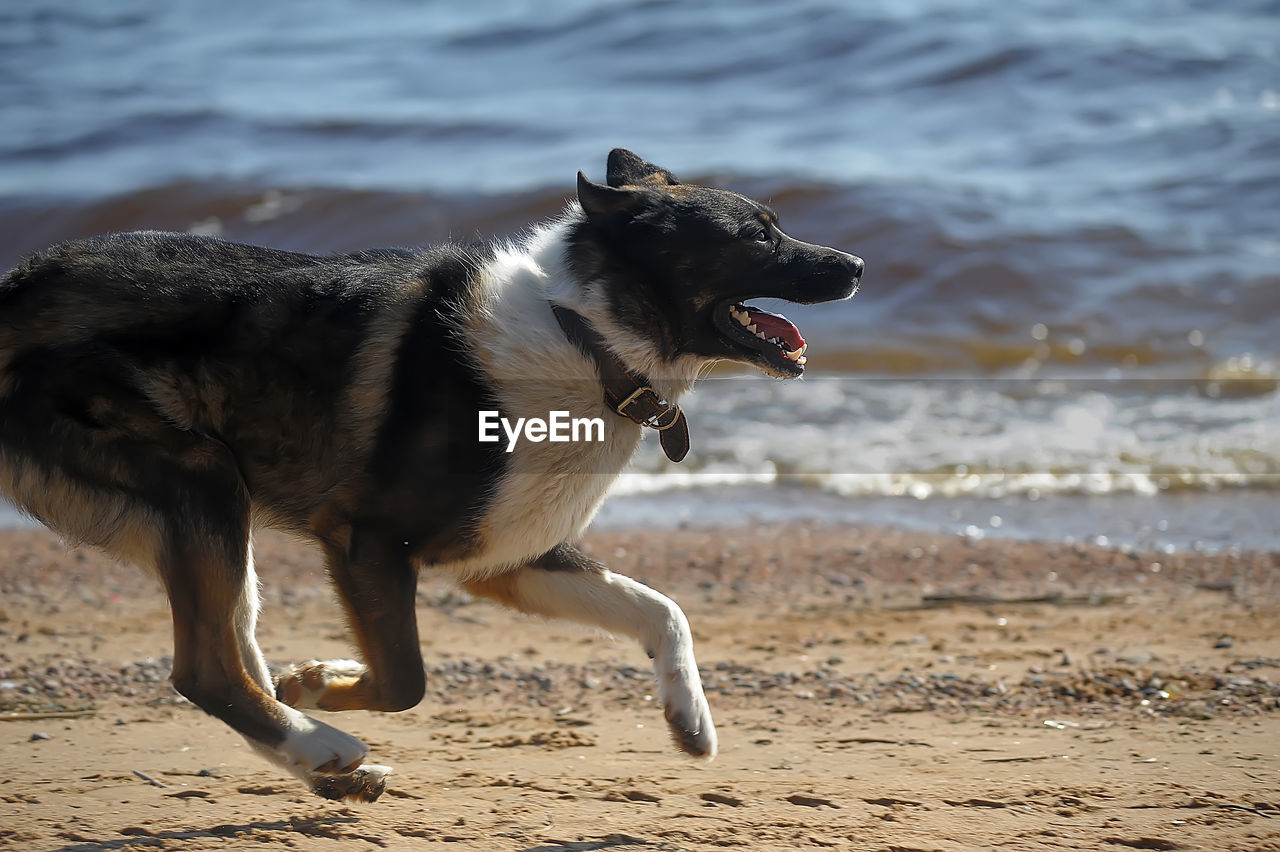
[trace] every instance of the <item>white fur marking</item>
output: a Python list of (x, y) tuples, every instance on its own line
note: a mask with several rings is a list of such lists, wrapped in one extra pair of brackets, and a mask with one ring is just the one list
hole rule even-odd
[(609, 572), (551, 571), (527, 568), (517, 575), (517, 590), (524, 604), (533, 611), (597, 627), (636, 639), (652, 655), (660, 696), (669, 725), (681, 748), (699, 756), (713, 757), (717, 749), (717, 736), (700, 680), (687, 618), (675, 602), (656, 591), (627, 577)]
[[(491, 380), (505, 417), (546, 417), (549, 411), (566, 410), (571, 418), (599, 418), (601, 429), (593, 427), (593, 441), (580, 443), (520, 441), (515, 447), (480, 528), (481, 553), (461, 561), (434, 567), (452, 571), (460, 577), (481, 577), (519, 566), (584, 530), (597, 511), (614, 479), (630, 460), (641, 438), (641, 427), (606, 409), (595, 366), (564, 334), (553, 315), (548, 299), (581, 289), (567, 265), (565, 240), (571, 223), (567, 218), (535, 232), (524, 244), (502, 249), (481, 273), (479, 304), (468, 319), (476, 361)], [(582, 296), (568, 305), (582, 308)]]
[(274, 695), (274, 689), (265, 659), (256, 640), (256, 625), (260, 602), (260, 592), (255, 570), (251, 542), (248, 546), (246, 572), (241, 591), (241, 599), (237, 602), (233, 624), (240, 653), (242, 666), (254, 681), (269, 695)]
[(349, 767), (354, 767), (368, 755), (368, 747), (358, 739), (338, 729), (311, 718), (291, 708), (287, 708), (289, 733), (277, 750), (290, 767), (312, 772), (338, 773)]
[(368, 802), (376, 799), (384, 791), (387, 776), (393, 772), (389, 766), (359, 763), (367, 756), (368, 748), (363, 742), (342, 731), (311, 718), (291, 708), (280, 705), (285, 712), (288, 734), (279, 747), (273, 748), (246, 737), (246, 741), (261, 755), (305, 782), (313, 791), (326, 798)]

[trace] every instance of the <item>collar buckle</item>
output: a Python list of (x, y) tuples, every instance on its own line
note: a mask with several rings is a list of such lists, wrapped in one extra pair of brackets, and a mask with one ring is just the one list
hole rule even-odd
[(642, 426), (663, 430), (671, 427), (677, 421), (680, 411), (679, 407), (663, 400), (652, 387), (645, 385), (638, 388), (614, 408), (616, 412)]

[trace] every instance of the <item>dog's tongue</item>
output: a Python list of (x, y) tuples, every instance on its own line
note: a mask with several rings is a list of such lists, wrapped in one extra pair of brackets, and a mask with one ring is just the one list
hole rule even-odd
[(783, 341), (789, 351), (795, 351), (805, 344), (799, 329), (784, 316), (764, 311), (754, 307), (746, 306), (752, 324), (767, 338), (776, 338)]

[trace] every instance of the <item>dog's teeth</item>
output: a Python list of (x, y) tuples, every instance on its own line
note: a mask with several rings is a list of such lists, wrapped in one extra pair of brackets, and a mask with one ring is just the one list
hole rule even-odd
[(783, 352), (784, 356), (798, 363), (803, 363), (799, 360), (802, 357), (807, 349), (807, 344), (803, 344), (801, 347), (795, 350)]
[(807, 356), (799, 356), (795, 362), (800, 365), (804, 365), (807, 361)]
[(758, 335), (759, 337), (759, 333), (757, 330), (757, 326), (754, 324), (748, 324), (747, 327), (749, 331)]

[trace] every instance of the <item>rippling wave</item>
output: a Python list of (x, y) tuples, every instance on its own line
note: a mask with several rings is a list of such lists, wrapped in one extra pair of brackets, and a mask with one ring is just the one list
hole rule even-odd
[[(1033, 234), (1011, 227), (964, 235), (963, 215), (935, 208), (920, 189), (859, 188), (713, 174), (706, 179), (770, 200), (792, 234), (859, 252), (869, 260), (863, 288), (854, 300), (834, 306), (782, 306), (814, 343), (810, 363), (824, 371), (908, 375), (959, 370), (994, 372), (1050, 365), (1099, 369), (1155, 370), (1195, 379), (1230, 357), (1274, 358), (1280, 336), (1280, 267), (1246, 257), (1222, 259), (1232, 270), (1188, 282), (1182, 268), (1198, 260), (1161, 234), (1143, 235), (1131, 229), (1060, 228), (1054, 235)], [(220, 185), (183, 182), (84, 201), (45, 197), (0, 198), (0, 265), (9, 266), (29, 250), (68, 238), (143, 228), (186, 230), (303, 251), (324, 253), (387, 245), (421, 245), (444, 240), (516, 236), (531, 223), (557, 215), (568, 197), (563, 189), (546, 188), (502, 195)]]

